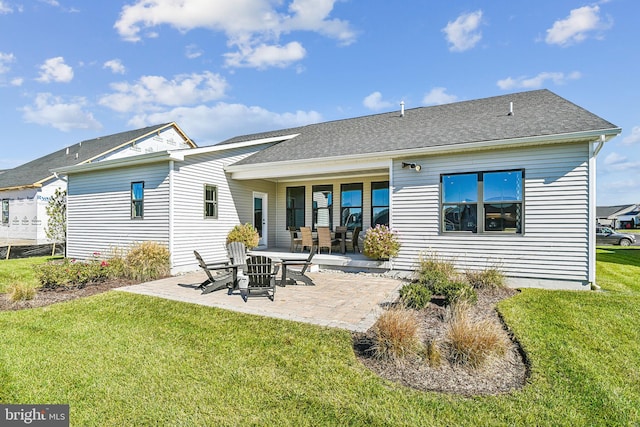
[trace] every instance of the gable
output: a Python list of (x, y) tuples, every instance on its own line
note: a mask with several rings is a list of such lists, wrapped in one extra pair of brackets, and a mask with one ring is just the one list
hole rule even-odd
[[(143, 154), (148, 147), (157, 147), (159, 151), (161, 145), (167, 148), (183, 148), (180, 144), (195, 148), (194, 143), (183, 133), (175, 123), (167, 123), (119, 133), (80, 142), (6, 171), (0, 175), (0, 190), (25, 187), (36, 187), (53, 178), (52, 169), (112, 158)], [(140, 141), (141, 147), (132, 149), (131, 144)]]

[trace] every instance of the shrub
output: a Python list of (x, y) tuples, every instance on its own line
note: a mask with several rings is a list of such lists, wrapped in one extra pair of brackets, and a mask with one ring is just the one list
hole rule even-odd
[(77, 262), (73, 260), (66, 259), (61, 262), (53, 262), (40, 265), (36, 269), (36, 275), (43, 289), (70, 288), (81, 288), (90, 283), (102, 281), (107, 278), (104, 261), (94, 260), (87, 262)]
[(437, 367), (441, 365), (442, 361), (442, 351), (439, 344), (435, 341), (429, 341), (421, 350), (422, 356), (429, 364), (429, 365), (433, 367)]
[(453, 281), (447, 283), (440, 291), (440, 295), (444, 297), (445, 303), (447, 306), (455, 303), (465, 302), (471, 304), (475, 304), (477, 301), (477, 294), (474, 288), (465, 282), (457, 281)]
[(252, 224), (246, 223), (247, 224), (237, 225), (227, 234), (226, 244), (233, 242), (239, 242), (244, 243), (248, 250), (257, 247), (259, 243), (259, 233)]
[(388, 259), (397, 256), (400, 248), (400, 244), (396, 233), (386, 226), (378, 224), (375, 228), (369, 228), (365, 234), (363, 245), (363, 253), (368, 257), (375, 259)]
[(429, 303), (433, 293), (425, 286), (419, 283), (411, 283), (402, 287), (399, 292), (401, 301), (406, 307), (420, 310), (426, 307)]
[(383, 313), (374, 325), (375, 343), (373, 347), (374, 356), (381, 359), (393, 360), (397, 360), (416, 353), (420, 345), (419, 336), (419, 324), (414, 311), (402, 308), (394, 308)]
[(442, 280), (443, 278), (447, 280), (455, 280), (459, 274), (456, 270), (453, 262), (445, 260), (432, 253), (428, 254), (422, 253), (419, 258), (419, 265), (418, 274), (419, 280), (427, 281), (432, 280)]
[(490, 357), (504, 355), (508, 349), (509, 343), (500, 325), (489, 320), (482, 320), (478, 321), (469, 317), (469, 306), (463, 302), (453, 306), (451, 317), (446, 326), (444, 345), (446, 347), (448, 356), (453, 363), (468, 366), (475, 369), (481, 367)]
[(33, 287), (20, 283), (15, 283), (8, 286), (7, 290), (10, 300), (14, 302), (21, 301), (31, 300), (36, 296), (36, 291)]
[(142, 281), (154, 280), (163, 277), (168, 276), (170, 272), (170, 254), (168, 249), (163, 245), (159, 243), (150, 241), (137, 243), (129, 250), (125, 257), (126, 266), (128, 271), (127, 274), (131, 279)]
[(491, 268), (479, 271), (466, 271), (465, 274), (466, 278), (470, 285), (477, 289), (496, 289), (505, 287), (505, 278), (501, 270), (496, 267)]

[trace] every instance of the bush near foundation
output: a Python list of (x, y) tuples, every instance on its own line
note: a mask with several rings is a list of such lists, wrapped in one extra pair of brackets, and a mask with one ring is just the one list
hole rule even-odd
[(259, 242), (259, 233), (252, 224), (247, 223), (245, 224), (237, 225), (227, 234), (226, 244), (233, 242), (239, 242), (244, 243), (247, 249), (252, 249), (258, 246)]
[(111, 255), (103, 260), (101, 253), (95, 252), (91, 260), (83, 261), (68, 259), (43, 264), (37, 267), (36, 275), (43, 289), (74, 288), (82, 288), (88, 285), (108, 280), (127, 279), (138, 281), (146, 281), (153, 280), (168, 276), (170, 272), (170, 261), (168, 249), (164, 245), (148, 241), (134, 244), (127, 252), (112, 249)]

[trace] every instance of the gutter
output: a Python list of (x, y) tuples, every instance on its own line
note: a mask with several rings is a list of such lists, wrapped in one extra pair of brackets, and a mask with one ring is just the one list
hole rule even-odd
[(378, 162), (384, 159), (423, 155), (430, 155), (482, 150), (494, 148), (501, 148), (520, 147), (561, 143), (600, 139), (603, 143), (616, 136), (621, 132), (621, 128), (612, 128), (610, 129), (560, 134), (475, 142), (389, 151), (340, 156), (338, 160), (336, 157), (324, 157), (257, 163), (233, 164), (225, 166), (225, 171), (233, 174), (238, 173), (257, 174), (272, 169), (277, 169), (280, 173), (288, 167), (295, 167), (308, 168), (310, 164), (316, 167), (320, 165), (325, 165), (329, 167), (328, 173), (336, 171), (337, 164), (345, 162), (363, 167), (362, 162)]

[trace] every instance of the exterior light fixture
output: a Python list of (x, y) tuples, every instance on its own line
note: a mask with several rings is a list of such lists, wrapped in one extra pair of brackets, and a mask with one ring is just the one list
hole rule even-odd
[(421, 170), (421, 165), (414, 163), (412, 163), (402, 162), (402, 168), (406, 168), (408, 167), (412, 169), (415, 169), (416, 172), (420, 172)]

